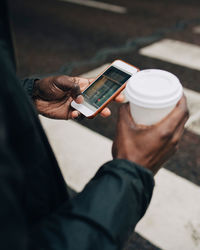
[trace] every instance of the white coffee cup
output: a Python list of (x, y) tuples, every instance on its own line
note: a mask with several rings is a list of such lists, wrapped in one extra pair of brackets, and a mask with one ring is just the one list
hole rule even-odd
[(179, 80), (176, 76), (169, 72), (161, 70), (155, 69), (149, 69), (140, 71), (130, 78), (127, 83), (125, 90), (125, 94), (127, 99), (130, 103), (130, 109), (134, 120), (137, 124), (150, 125), (157, 123), (170, 113), (179, 101), (183, 94), (183, 89), (181, 84)]

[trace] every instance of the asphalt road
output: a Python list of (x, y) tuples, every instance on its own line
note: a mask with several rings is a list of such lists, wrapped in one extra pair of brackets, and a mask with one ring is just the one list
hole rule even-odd
[[(125, 45), (127, 41), (141, 37), (147, 37), (159, 31), (160, 33), (167, 28), (173, 28), (181, 21), (191, 21), (192, 19), (199, 18), (199, 5), (198, 1), (159, 1), (155, 0), (151, 1), (146, 0), (128, 1), (107, 1), (127, 8), (127, 14), (120, 14), (95, 8), (91, 8), (71, 3), (64, 2), (57, 0), (38, 1), (38, 0), (31, 1), (15, 0), (10, 4), (12, 11), (12, 17), (16, 42), (17, 54), (19, 61), (19, 75), (21, 76), (39, 73), (51, 73), (67, 67), (68, 64), (77, 61), (81, 61), (90, 60), (100, 50), (106, 48), (117, 48)], [(150, 67), (153, 63), (149, 64), (144, 62), (143, 58), (137, 58), (137, 49), (131, 49), (125, 53), (118, 50), (109, 54), (104, 58), (92, 65), (85, 65), (74, 68), (71, 74), (78, 74), (99, 65), (117, 58), (121, 58), (141, 68)], [(177, 30), (161, 35), (171, 37), (186, 38), (188, 42), (194, 41), (197, 45), (200, 43), (199, 39), (187, 35), (187, 27), (194, 24), (185, 25), (184, 30)], [(139, 45), (142, 46), (148, 43), (148, 39)]]
[[(73, 75), (78, 75), (119, 58), (128, 62), (142, 69), (149, 68), (158, 68), (170, 71), (179, 77), (183, 86), (200, 93), (200, 71), (192, 69), (164, 61), (143, 56), (139, 53), (139, 49), (159, 40), (163, 38), (168, 38), (193, 44), (200, 45), (200, 36), (192, 31), (194, 27), (200, 24), (200, 16), (199, 14), (200, 4), (198, 0), (150, 0), (137, 0), (133, 1), (111, 0), (106, 0), (106, 3), (122, 6), (126, 8), (126, 13), (117, 13), (100, 9), (57, 0), (44, 0), (46, 1), (32, 0), (26, 1), (20, 0), (10, 1), (11, 17), (15, 40), (16, 53), (18, 60), (18, 75), (21, 77), (32, 75), (44, 75), (58, 73), (63, 73)], [(170, 170), (200, 186), (200, 136), (189, 131), (186, 131), (183, 137), (180, 148), (179, 153), (164, 166)], [(80, 123), (105, 136), (111, 139), (114, 137), (114, 126), (116, 122), (118, 104), (110, 104), (113, 114), (110, 118), (106, 119), (99, 117), (93, 120), (83, 120)], [(127, 250), (136, 249), (159, 249), (135, 233), (130, 241)]]

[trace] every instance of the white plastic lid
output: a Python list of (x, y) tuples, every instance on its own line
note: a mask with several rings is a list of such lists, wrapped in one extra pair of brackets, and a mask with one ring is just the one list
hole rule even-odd
[(164, 108), (175, 105), (180, 99), (183, 93), (183, 89), (178, 78), (171, 73), (166, 71), (155, 69), (150, 69), (146, 70), (140, 71), (131, 77), (128, 81), (125, 89), (125, 93), (127, 98), (129, 102), (133, 103), (136, 105), (147, 108)]

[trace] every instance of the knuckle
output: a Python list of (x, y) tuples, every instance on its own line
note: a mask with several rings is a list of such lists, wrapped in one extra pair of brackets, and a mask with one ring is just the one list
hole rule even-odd
[(79, 84), (75, 83), (74, 82), (72, 89), (73, 87), (73, 91), (76, 93), (80, 93), (81, 91), (80, 92), (80, 88)]
[(63, 83), (67, 80), (66, 77), (67, 76), (61, 75), (60, 75), (56, 77), (55, 80), (60, 83), (62, 84)]
[(160, 130), (160, 137), (164, 140), (170, 140), (172, 138), (173, 134), (173, 133), (170, 129), (166, 129), (164, 130)]
[(77, 77), (69, 77), (69, 79), (72, 83), (73, 82), (74, 85), (78, 85), (79, 87), (80, 79)]
[(76, 77), (68, 77), (68, 81), (70, 81), (72, 89), (76, 91), (79, 91), (80, 89), (80, 84), (79, 86), (80, 80), (80, 79)]
[(70, 87), (70, 84), (71, 82), (69, 78), (71, 78), (65, 75), (60, 75), (56, 77), (55, 80), (55, 81), (57, 84), (66, 88), (66, 87)]
[(171, 141), (171, 143), (173, 147), (177, 147), (177, 146), (179, 142), (179, 138), (173, 138)]
[(75, 90), (79, 90), (79, 88), (80, 88), (78, 83), (76, 81), (73, 85), (73, 87)]
[(186, 118), (189, 118), (190, 114), (188, 107), (187, 109), (186, 109), (184, 114)]

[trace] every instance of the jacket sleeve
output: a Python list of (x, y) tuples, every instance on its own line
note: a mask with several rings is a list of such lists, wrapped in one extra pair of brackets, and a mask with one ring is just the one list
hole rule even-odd
[(13, 249), (18, 250), (22, 250), (26, 249), (28, 235), (27, 232), (26, 222), (23, 209), (21, 204), (23, 199), (22, 197), (24, 188), (22, 185), (23, 181), (23, 174), (20, 167), (20, 164), (15, 156), (14, 152), (11, 151), (8, 144), (8, 140), (6, 136), (6, 127), (4, 114), (1, 103), (0, 104), (0, 161), (0, 218), (0, 249), (8, 250)]
[(149, 171), (129, 161), (116, 159), (105, 164), (97, 173), (84, 189), (84, 190), (69, 202), (61, 207), (53, 214), (39, 223), (31, 232), (30, 247), (31, 250), (47, 249), (50, 250), (87, 250), (91, 249), (108, 250), (112, 250), (121, 249), (131, 232), (133, 232), (135, 226), (145, 213), (151, 199), (154, 183), (152, 175)]
[(21, 79), (21, 84), (25, 90), (28, 95), (32, 98), (33, 89), (35, 80), (39, 79), (37, 78), (26, 78), (22, 80)]

